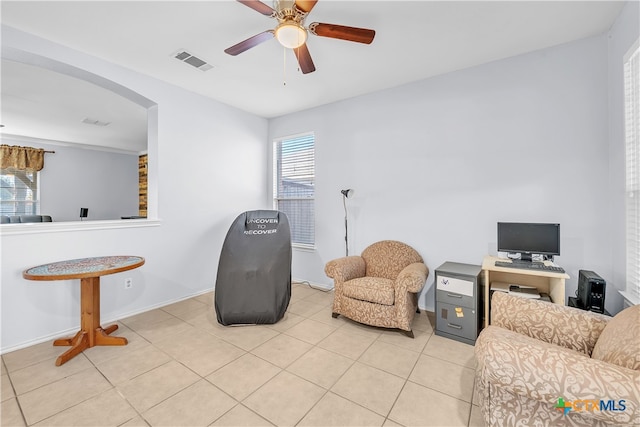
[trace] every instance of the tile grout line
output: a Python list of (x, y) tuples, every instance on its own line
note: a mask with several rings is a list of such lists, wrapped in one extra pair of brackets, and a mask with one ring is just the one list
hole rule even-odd
[[(261, 419), (271, 423), (265, 417), (247, 406), (243, 403), (251, 396), (271, 381), (275, 376), (279, 375), (284, 371), (308, 383), (321, 388), (323, 392), (319, 398), (313, 404), (294, 424), (298, 425), (316, 408), (321, 401), (327, 397), (330, 393), (343, 399), (348, 402), (383, 418), (383, 424), (389, 421), (396, 423), (398, 422), (389, 418), (391, 412), (397, 403), (408, 382), (432, 390), (470, 405), (470, 410), (466, 418), (466, 426), (471, 422), (471, 413), (473, 410), (473, 393), (469, 402), (439, 390), (428, 387), (410, 380), (411, 376), (415, 370), (418, 363), (423, 355), (441, 360), (445, 360), (433, 355), (424, 353), (429, 343), (432, 339), (434, 335), (433, 327), (428, 330), (421, 330), (429, 335), (424, 345), (417, 351), (411, 348), (391, 342), (383, 341), (387, 335), (379, 333), (370, 341), (355, 359), (339, 353), (334, 350), (319, 347), (321, 343), (335, 333), (340, 332), (349, 334), (353, 333), (359, 336), (367, 338), (371, 336), (358, 330), (351, 330), (344, 328), (348, 323), (342, 323), (337, 326), (314, 319), (313, 316), (317, 316), (321, 312), (330, 309), (330, 304), (323, 303), (319, 296), (319, 292), (331, 292), (332, 290), (323, 290), (310, 287), (313, 293), (308, 294), (304, 297), (296, 298), (294, 302), (304, 302), (309, 304), (322, 305), (323, 308), (315, 312), (302, 315), (297, 313), (289, 312), (303, 319), (284, 330), (279, 330), (272, 328), (268, 328), (272, 331), (277, 332), (274, 336), (247, 350), (220, 336), (216, 335), (214, 331), (206, 329), (203, 325), (191, 319), (186, 320), (171, 312), (165, 311), (163, 307), (156, 308), (169, 316), (201, 332), (205, 332), (216, 339), (239, 350), (241, 354), (223, 365), (217, 367), (211, 372), (205, 375), (200, 375), (191, 368), (161, 348), (156, 346), (156, 343), (150, 341), (126, 323), (121, 320), (118, 321), (138, 336), (154, 349), (159, 351), (167, 356), (169, 360), (155, 367), (138, 374), (134, 377), (127, 379), (129, 381), (167, 364), (173, 361), (194, 374), (198, 380), (176, 391), (169, 396), (151, 406), (147, 411), (161, 404), (187, 389), (202, 380), (233, 400), (235, 404), (212, 421), (210, 425), (214, 423), (236, 408), (240, 407), (244, 408)], [(332, 391), (332, 389), (346, 374), (357, 363), (375, 369), (403, 380), (402, 386), (392, 403), (388, 412), (384, 416), (348, 398), (346, 398)], [(257, 358), (278, 368), (278, 372), (241, 400), (239, 400), (229, 394), (223, 389), (210, 381), (206, 377), (226, 367), (230, 364), (236, 361), (246, 355), (250, 355)], [(288, 370), (294, 364), (307, 354), (317, 349), (345, 358), (350, 362), (348, 367), (327, 388)], [(405, 379), (401, 376), (378, 367), (365, 363), (361, 358), (377, 343), (381, 343), (414, 353), (418, 355)], [(309, 348), (299, 355), (298, 355), (289, 363), (284, 368), (274, 364), (268, 360), (253, 353), (255, 349), (280, 336), (285, 336), (289, 338), (298, 340), (309, 345)], [(315, 343), (303, 340), (287, 333), (287, 331), (306, 320), (311, 320), (320, 324), (335, 328)], [(98, 366), (99, 364), (84, 354), (93, 368), (97, 370), (110, 386), (110, 390), (115, 390), (118, 394), (134, 411), (143, 422), (149, 424), (146, 419), (119, 390), (117, 385), (109, 380)], [(6, 368), (6, 363), (3, 356), (2, 362), (7, 372), (22, 418), (26, 425), (26, 419), (24, 413), (20, 404), (9, 372)], [(209, 305), (199, 300), (195, 300), (207, 310), (214, 310), (214, 305)], [(138, 327), (145, 327), (156, 324), (164, 320), (160, 320), (143, 326), (138, 324)], [(75, 407), (88, 400), (86, 399), (77, 403), (69, 408)], [(426, 321), (431, 325), (431, 318), (426, 314)], [(307, 287), (303, 284), (295, 285), (301, 287), (306, 291)], [(474, 369), (464, 365), (458, 365), (463, 368)], [(56, 413), (58, 414), (70, 409), (66, 408)], [(125, 424), (136, 418), (136, 416), (123, 423)], [(24, 368), (38, 364), (34, 363)], [(475, 388), (475, 378), (474, 380), (474, 390)], [(52, 414), (49, 418), (57, 414)]]

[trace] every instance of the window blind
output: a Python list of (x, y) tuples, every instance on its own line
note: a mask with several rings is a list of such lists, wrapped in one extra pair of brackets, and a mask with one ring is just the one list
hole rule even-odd
[(273, 191), (274, 197), (274, 208), (286, 214), (289, 220), (293, 244), (312, 247), (315, 243), (315, 208), (314, 204), (315, 168), (315, 140), (313, 132), (307, 134), (284, 138), (274, 141), (273, 163), (274, 167)]
[(0, 215), (21, 215), (38, 214), (38, 172), (31, 172), (8, 169), (0, 169)]
[(637, 300), (640, 300), (640, 52), (639, 43), (637, 42), (625, 57), (624, 65), (625, 113), (626, 173), (626, 231), (627, 241), (626, 254), (627, 258), (626, 291)]

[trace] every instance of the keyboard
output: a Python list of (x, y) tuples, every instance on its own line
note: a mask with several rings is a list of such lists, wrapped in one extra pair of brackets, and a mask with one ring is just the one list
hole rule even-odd
[(546, 265), (541, 262), (531, 262), (515, 260), (513, 261), (496, 261), (495, 264), (496, 267), (514, 268), (531, 270), (544, 271), (559, 273), (564, 273), (565, 271), (562, 267), (556, 266)]

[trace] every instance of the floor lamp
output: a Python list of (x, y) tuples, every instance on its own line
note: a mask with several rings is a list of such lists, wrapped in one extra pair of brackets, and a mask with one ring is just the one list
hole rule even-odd
[(348, 255), (348, 217), (347, 212), (346, 199), (352, 197), (353, 195), (354, 190), (350, 189), (344, 189), (346, 190), (341, 190), (341, 192), (343, 196), (343, 203), (345, 214), (345, 251), (347, 257)]

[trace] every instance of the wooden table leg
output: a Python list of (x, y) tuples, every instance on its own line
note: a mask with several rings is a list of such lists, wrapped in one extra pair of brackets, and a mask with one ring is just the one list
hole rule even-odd
[(54, 341), (54, 346), (70, 346), (72, 347), (56, 359), (56, 365), (60, 366), (86, 349), (99, 345), (126, 345), (129, 341), (123, 337), (113, 337), (108, 335), (118, 329), (118, 324), (111, 325), (103, 329), (100, 325), (100, 277), (81, 278), (81, 329), (73, 338), (59, 339)]
[(81, 331), (88, 333), (89, 343), (89, 347), (95, 346), (95, 332), (100, 326), (100, 277), (81, 278)]
[(128, 340), (124, 337), (117, 337), (109, 336), (109, 334), (117, 329), (118, 325), (114, 324), (104, 329), (99, 327), (95, 332), (95, 345), (124, 345), (128, 344)]
[(88, 337), (86, 333), (81, 331), (75, 335), (72, 341), (71, 345), (72, 347), (61, 355), (56, 359), (56, 366), (60, 366), (68, 361), (89, 347), (89, 342)]
[(68, 338), (63, 338), (55, 340), (53, 344), (55, 346), (71, 346), (78, 338), (78, 337), (84, 333), (83, 331), (78, 331), (74, 337)]

